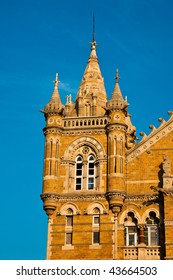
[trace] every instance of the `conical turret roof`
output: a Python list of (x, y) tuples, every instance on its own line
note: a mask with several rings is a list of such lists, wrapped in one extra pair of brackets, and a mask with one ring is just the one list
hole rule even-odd
[(48, 104), (46, 106), (45, 104), (44, 110), (46, 113), (49, 112), (54, 112), (58, 113), (60, 110), (61, 112), (61, 110), (63, 106), (61, 102), (60, 96), (58, 90), (58, 86), (59, 82), (58, 78), (58, 74), (56, 72), (56, 77), (54, 83), (53, 81), (54, 85), (54, 89), (52, 95)]
[(126, 108), (128, 105), (127, 103), (122, 96), (122, 95), (119, 84), (119, 73), (117, 68), (116, 73), (115, 81), (116, 81), (115, 85), (111, 98), (107, 103), (107, 107), (109, 108), (122, 109)]

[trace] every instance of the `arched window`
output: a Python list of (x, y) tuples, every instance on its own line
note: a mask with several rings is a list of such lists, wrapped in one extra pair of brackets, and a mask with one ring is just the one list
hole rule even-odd
[(149, 246), (155, 245), (155, 246), (159, 245), (159, 220), (156, 216), (156, 213), (153, 211), (152, 210), (149, 214), (149, 216), (146, 220), (146, 228), (144, 234), (145, 240), (145, 244)]
[(94, 163), (95, 159), (93, 155), (90, 155), (88, 158), (88, 174), (87, 179), (88, 177), (88, 182), (87, 187), (88, 185), (88, 190), (92, 190), (94, 189), (95, 173), (95, 168)]
[(138, 242), (138, 235), (137, 220), (134, 216), (134, 213), (132, 212), (128, 212), (127, 217), (126, 216), (124, 224), (125, 228), (125, 245), (128, 246), (137, 246)]
[(82, 162), (83, 160), (82, 156), (78, 155), (76, 158), (76, 163), (75, 178), (75, 182), (76, 190), (80, 190), (82, 189), (82, 185), (83, 181), (82, 183), (83, 170), (83, 166)]
[(69, 208), (67, 211), (66, 219), (65, 234), (65, 244), (68, 245), (72, 245), (73, 229), (73, 210)]
[(94, 213), (93, 217), (92, 226), (92, 244), (99, 244), (100, 242), (100, 211), (97, 207), (93, 209), (93, 213)]

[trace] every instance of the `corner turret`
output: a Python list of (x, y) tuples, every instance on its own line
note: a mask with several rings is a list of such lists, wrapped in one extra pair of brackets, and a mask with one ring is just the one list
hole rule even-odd
[(123, 99), (121, 91), (119, 85), (119, 78), (120, 80), (118, 69), (116, 70), (116, 74), (115, 81), (116, 81), (115, 85), (111, 98), (107, 103), (106, 106), (108, 111), (109, 110), (113, 109), (118, 110), (125, 110), (126, 112), (128, 105), (128, 103)]
[(42, 111), (45, 115), (50, 114), (60, 114), (62, 111), (64, 106), (62, 105), (60, 97), (58, 90), (58, 86), (59, 82), (58, 78), (58, 74), (56, 72), (56, 77), (54, 83), (53, 81), (54, 85), (54, 90), (50, 99), (49, 103), (45, 105), (44, 110)]
[(109, 207), (116, 216), (120, 211), (126, 194), (125, 183), (125, 159), (126, 137), (127, 129), (128, 127), (125, 121), (127, 116), (127, 109), (128, 105), (127, 101), (123, 99), (121, 91), (119, 85), (119, 74), (117, 69), (115, 79), (116, 83), (110, 100), (106, 103), (106, 109), (109, 120), (107, 127), (108, 147), (108, 188), (106, 196), (107, 196), (109, 203)]

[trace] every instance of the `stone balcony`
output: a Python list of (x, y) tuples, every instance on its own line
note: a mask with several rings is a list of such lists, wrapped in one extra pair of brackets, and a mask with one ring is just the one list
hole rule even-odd
[(123, 256), (124, 260), (160, 260), (160, 246), (148, 246), (141, 244), (137, 246), (129, 246), (123, 247)]

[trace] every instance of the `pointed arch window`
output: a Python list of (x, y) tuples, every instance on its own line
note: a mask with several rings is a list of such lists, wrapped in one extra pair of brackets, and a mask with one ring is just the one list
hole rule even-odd
[(83, 179), (82, 181), (83, 173), (83, 162), (82, 164), (83, 159), (81, 155), (78, 155), (76, 158), (76, 163), (75, 178), (75, 182), (76, 190), (80, 190), (82, 189)]
[(138, 238), (139, 234), (137, 226), (137, 220), (134, 216), (134, 213), (130, 212), (127, 215), (126, 219), (125, 220), (124, 227), (125, 225), (125, 245), (128, 246), (137, 246), (138, 242)]
[(95, 163), (94, 165), (95, 157), (92, 155), (91, 154), (88, 158), (88, 177), (87, 175), (88, 181), (88, 190), (92, 190), (94, 189), (95, 181)]
[(155, 246), (159, 245), (159, 220), (156, 216), (155, 212), (153, 211), (152, 210), (149, 214), (149, 216), (146, 220), (146, 228), (144, 234), (145, 240), (145, 244), (149, 246)]

